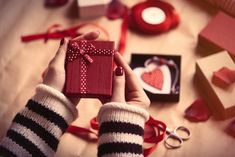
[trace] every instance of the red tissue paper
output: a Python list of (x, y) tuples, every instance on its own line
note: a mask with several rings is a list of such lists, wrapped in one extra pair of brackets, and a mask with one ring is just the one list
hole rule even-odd
[(232, 70), (226, 67), (223, 67), (217, 71), (213, 72), (212, 83), (221, 87), (225, 87), (224, 88), (229, 86), (230, 85), (235, 82), (235, 70)]
[(47, 7), (57, 7), (65, 5), (68, 1), (69, 0), (45, 0), (44, 5)]
[(117, 19), (124, 16), (127, 12), (128, 10), (127, 6), (123, 4), (123, 3), (118, 0), (113, 0), (109, 3), (108, 8), (106, 14), (107, 17), (112, 20), (115, 19)]
[(202, 99), (198, 99), (194, 101), (185, 111), (185, 117), (189, 120), (195, 122), (205, 121), (208, 120), (211, 115), (211, 112), (207, 106), (206, 102)]
[(110, 41), (93, 41), (81, 40), (79, 41), (69, 41), (68, 47), (66, 55), (66, 66), (65, 64), (66, 72), (66, 77), (65, 94), (70, 97), (79, 97), (102, 98), (110, 98), (112, 94), (112, 88), (113, 66), (114, 42)]

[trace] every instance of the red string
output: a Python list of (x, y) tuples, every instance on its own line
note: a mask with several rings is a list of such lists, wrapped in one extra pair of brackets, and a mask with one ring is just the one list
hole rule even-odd
[[(164, 138), (166, 131), (166, 126), (163, 122), (156, 120), (152, 117), (150, 117), (148, 121), (145, 124), (144, 142), (149, 143), (154, 145), (152, 146), (144, 149), (144, 156), (146, 157), (150, 155), (154, 150), (159, 142), (161, 142)], [(84, 127), (75, 126), (71, 125), (67, 130), (67, 132), (71, 133), (79, 137), (82, 134), (88, 134), (90, 133), (98, 137), (98, 133), (97, 132), (99, 129), (99, 125), (95, 118), (92, 118), (90, 122), (91, 128), (92, 129), (82, 128)]]
[(106, 29), (105, 29), (97, 24), (93, 23), (83, 23), (76, 26), (70, 28), (59, 30), (58, 28), (61, 26), (58, 24), (54, 24), (47, 29), (46, 33), (42, 33), (30, 35), (22, 36), (21, 38), (22, 42), (28, 42), (41, 39), (44, 39), (45, 43), (46, 42), (50, 39), (60, 39), (66, 37), (68, 37), (73, 38), (78, 36), (82, 34), (78, 32), (79, 30), (80, 29), (86, 26), (88, 26), (90, 25), (98, 28), (104, 33), (108, 40), (109, 38), (109, 34)]
[(123, 17), (123, 20), (121, 26), (121, 33), (119, 39), (118, 50), (121, 55), (123, 55), (126, 48), (126, 47), (127, 31), (129, 26), (129, 22), (128, 13), (126, 12)]

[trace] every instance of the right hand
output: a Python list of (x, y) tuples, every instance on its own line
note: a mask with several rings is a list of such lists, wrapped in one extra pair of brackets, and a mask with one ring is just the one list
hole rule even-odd
[[(136, 76), (128, 64), (127, 64), (119, 53), (115, 53), (114, 58), (115, 62), (117, 66), (114, 73), (113, 88), (113, 94), (111, 100), (113, 102), (117, 102), (126, 103), (132, 105), (138, 106), (146, 109), (147, 108), (150, 106), (150, 101), (140, 84)], [(122, 72), (122, 76), (121, 74)]]

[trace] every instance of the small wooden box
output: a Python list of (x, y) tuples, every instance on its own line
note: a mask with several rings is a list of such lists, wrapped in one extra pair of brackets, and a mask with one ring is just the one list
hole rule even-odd
[(216, 117), (220, 119), (224, 119), (229, 118), (235, 116), (235, 84), (233, 84), (228, 88), (224, 89), (220, 87), (219, 87), (212, 83), (212, 79), (213, 73), (223, 67), (227, 67), (231, 69), (235, 69), (235, 64), (227, 51), (224, 51), (219, 53), (200, 59), (196, 62), (196, 75), (200, 84), (200, 85), (203, 89), (201, 94), (207, 101), (209, 106), (214, 113)]
[(101, 16), (104, 16), (106, 14), (107, 6), (110, 0), (77, 0), (78, 10), (78, 14), (80, 18), (93, 18)]

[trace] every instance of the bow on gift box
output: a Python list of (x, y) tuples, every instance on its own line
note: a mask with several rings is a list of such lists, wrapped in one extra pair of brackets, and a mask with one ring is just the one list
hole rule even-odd
[(88, 66), (90, 66), (86, 63), (93, 63), (93, 59), (90, 56), (90, 54), (95, 55), (112, 55), (114, 54), (114, 50), (108, 49), (100, 49), (99, 47), (95, 47), (95, 41), (80, 40), (78, 41), (71, 40), (69, 43), (67, 51), (67, 55), (66, 58), (67, 62), (71, 62), (79, 58), (80, 62), (79, 61), (80, 77), (80, 93), (82, 94), (86, 94), (87, 92), (87, 84)]
[(72, 61), (78, 57), (80, 55), (87, 61), (90, 63), (94, 62), (93, 61), (93, 59), (87, 54), (91, 52), (96, 52), (96, 48), (92, 44), (87, 42), (86, 40), (83, 40), (79, 42), (79, 43), (75, 41), (70, 41), (69, 46), (69, 51), (67, 51), (71, 54), (68, 54), (68, 61)]

